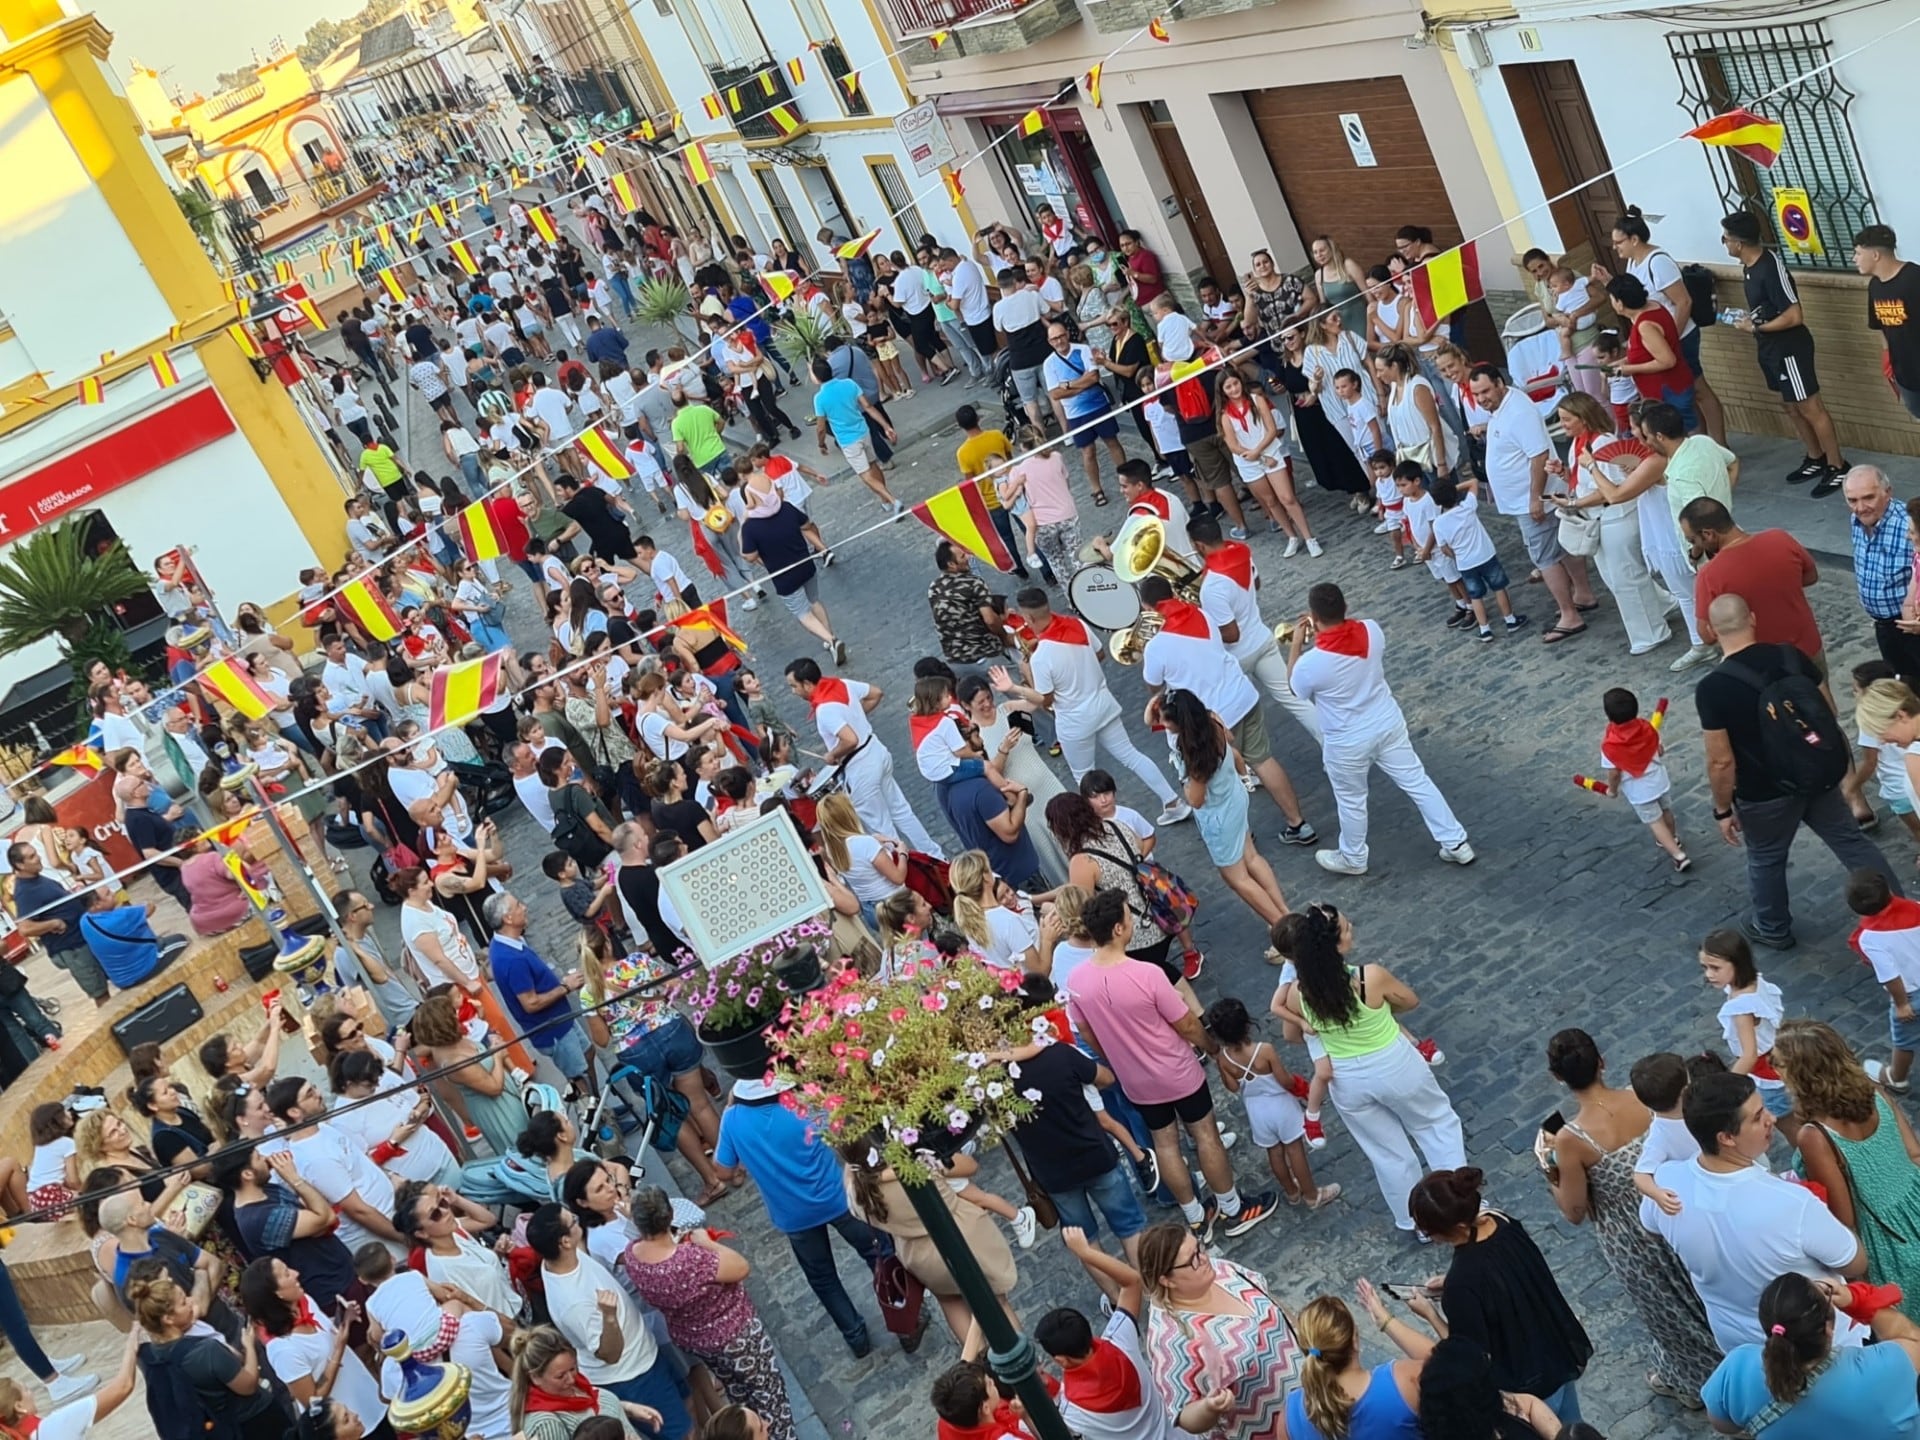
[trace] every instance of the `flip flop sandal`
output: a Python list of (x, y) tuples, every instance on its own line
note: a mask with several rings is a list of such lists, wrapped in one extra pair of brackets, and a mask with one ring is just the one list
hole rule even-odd
[(1093, 502), (1096, 507), (1106, 507), (1110, 502), (1110, 497), (1104, 490), (1094, 493)]
[(1600, 608), (1600, 602), (1596, 600), (1586, 605), (1575, 604), (1576, 611), (1580, 613), (1592, 613)]
[(1564, 628), (1557, 625), (1548, 628), (1542, 632), (1542, 643), (1551, 645), (1561, 643), (1565, 640), (1587, 632), (1588, 627), (1585, 623), (1576, 627)]

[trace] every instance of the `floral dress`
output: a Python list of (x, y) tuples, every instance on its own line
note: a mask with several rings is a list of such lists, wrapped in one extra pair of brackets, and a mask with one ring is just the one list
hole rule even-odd
[(630, 1247), (623, 1263), (638, 1296), (661, 1313), (675, 1346), (706, 1364), (731, 1402), (753, 1409), (766, 1425), (769, 1440), (796, 1440), (795, 1422), (774, 1347), (742, 1284), (718, 1282), (719, 1255), (697, 1243), (681, 1242), (666, 1261), (643, 1262)]
[(1155, 1383), (1172, 1414), (1224, 1386), (1234, 1393), (1236, 1406), (1209, 1434), (1215, 1440), (1269, 1440), (1282, 1432), (1287, 1394), (1299, 1385), (1300, 1360), (1286, 1321), (1258, 1274), (1225, 1260), (1212, 1259), (1217, 1286), (1248, 1309), (1246, 1316), (1206, 1314), (1152, 1306), (1148, 1323), (1146, 1351)]
[(1688, 1394), (1697, 1394), (1723, 1358), (1687, 1270), (1665, 1239), (1643, 1226), (1640, 1217), (1642, 1198), (1632, 1179), (1646, 1138), (1643, 1134), (1608, 1152), (1577, 1125), (1570, 1122), (1566, 1128), (1590, 1145), (1601, 1157), (1587, 1171), (1590, 1217), (1603, 1258), (1638, 1313), (1651, 1346), (1654, 1378)]

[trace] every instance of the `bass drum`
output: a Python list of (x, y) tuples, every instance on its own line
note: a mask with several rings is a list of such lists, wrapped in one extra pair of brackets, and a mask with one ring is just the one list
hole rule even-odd
[(1141, 604), (1132, 585), (1122, 582), (1112, 566), (1105, 564), (1082, 565), (1072, 574), (1067, 587), (1068, 599), (1075, 613), (1090, 626), (1110, 632), (1128, 629), (1141, 614)]

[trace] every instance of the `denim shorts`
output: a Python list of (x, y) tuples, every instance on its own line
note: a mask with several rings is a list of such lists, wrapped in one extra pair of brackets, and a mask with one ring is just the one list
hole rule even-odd
[(1506, 590), (1510, 582), (1497, 556), (1477, 566), (1460, 569), (1460, 580), (1471, 599), (1483, 599), (1489, 594)]
[(1786, 1085), (1765, 1085), (1756, 1087), (1766, 1110), (1777, 1118), (1784, 1118), (1792, 1113), (1794, 1101)]
[(1147, 1222), (1144, 1210), (1124, 1167), (1117, 1163), (1106, 1175), (1080, 1188), (1049, 1191), (1063, 1224), (1082, 1228), (1090, 1240), (1101, 1234), (1095, 1215), (1095, 1206), (1116, 1239), (1123, 1240), (1144, 1231)]
[(588, 1048), (583, 1031), (577, 1022), (570, 1022), (557, 1032), (551, 1032), (551, 1038), (542, 1035), (536, 1042), (537, 1048), (554, 1064), (564, 1078), (572, 1079), (588, 1076)]
[(677, 1015), (671, 1022), (646, 1033), (633, 1040), (618, 1056), (620, 1062), (664, 1084), (676, 1077), (698, 1070), (703, 1062), (703, 1050), (691, 1026)]
[(1920, 1052), (1920, 1014), (1913, 1020), (1903, 1021), (1896, 1017), (1889, 1005), (1889, 1026), (1892, 1049), (1910, 1052)]

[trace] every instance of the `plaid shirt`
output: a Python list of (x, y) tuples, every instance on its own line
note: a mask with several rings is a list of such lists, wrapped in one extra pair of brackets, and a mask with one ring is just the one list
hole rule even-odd
[(1860, 600), (1867, 613), (1878, 621), (1898, 618), (1914, 575), (1915, 556), (1903, 515), (1891, 506), (1871, 532), (1857, 517), (1849, 517), (1851, 548)]

